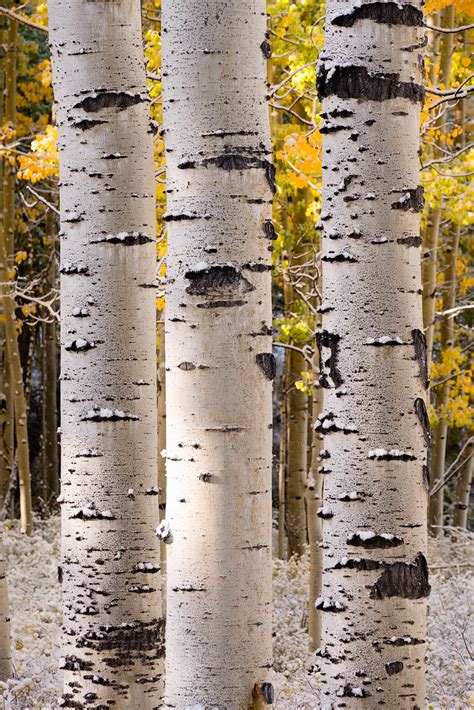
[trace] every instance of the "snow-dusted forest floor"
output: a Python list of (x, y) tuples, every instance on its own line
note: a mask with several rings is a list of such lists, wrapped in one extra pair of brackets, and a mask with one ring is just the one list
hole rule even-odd
[[(60, 590), (57, 578), (59, 546), (59, 522), (56, 517), (45, 521), (38, 521), (32, 539), (21, 536), (17, 526), (5, 525), (5, 543), (7, 547), (15, 677), (3, 687), (3, 708), (52, 710), (58, 707), (59, 684), (58, 663), (60, 652), (58, 644), (60, 617)], [(454, 542), (450, 539), (431, 543), (430, 555), (432, 592), (430, 602), (428, 666), (428, 680), (430, 707), (451, 710), (470, 708), (469, 689), (473, 689), (472, 662), (469, 653), (473, 645), (472, 602), (472, 535), (463, 534)], [(318, 705), (318, 677), (307, 672), (312, 662), (307, 653), (306, 615), (308, 562), (306, 557), (298, 563), (274, 561), (274, 620), (276, 709), (281, 710), (315, 710)]]

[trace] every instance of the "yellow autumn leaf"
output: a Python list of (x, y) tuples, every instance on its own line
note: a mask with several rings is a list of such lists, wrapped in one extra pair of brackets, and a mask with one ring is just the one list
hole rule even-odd
[(16, 253), (15, 258), (15, 262), (18, 264), (20, 264), (28, 258), (28, 253), (25, 251), (20, 251)]

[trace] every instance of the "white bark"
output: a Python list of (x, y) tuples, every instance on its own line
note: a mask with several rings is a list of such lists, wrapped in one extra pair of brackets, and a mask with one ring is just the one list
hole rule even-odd
[(425, 707), (424, 670), (426, 600), (429, 590), (426, 551), (426, 463), (429, 434), (424, 400), (427, 381), (421, 307), (419, 215), (423, 201), (419, 184), (419, 114), (423, 90), (419, 55), (423, 42), (421, 3), (361, 2), (329, 0), (326, 17), (326, 40), (318, 71), (318, 88), (323, 101), (323, 196), (324, 204), (323, 275), (325, 312), (318, 340), (321, 356), (321, 383), (325, 388), (325, 407), (316, 428), (325, 434), (323, 533), (325, 551), (322, 595), (315, 604), (322, 611), (321, 680), (321, 708)]
[(163, 93), (168, 185), (167, 218), (169, 231), (166, 351), (168, 413), (167, 423), (167, 525), (163, 533), (168, 542), (167, 647), (166, 707), (248, 708), (253, 694), (271, 700), (272, 690), (265, 680), (271, 666), (271, 380), (276, 366), (271, 351), (271, 209), (273, 174), (265, 93), (265, 1), (247, 0), (231, 3), (218, 0), (165, 0), (163, 7)]
[(160, 705), (163, 658), (163, 621), (161, 617), (158, 523), (155, 326), (155, 211), (152, 138), (149, 128), (139, 2), (132, 0), (85, 2), (78, 0), (50, 0), (49, 15), (60, 153), (61, 243), (61, 289), (62, 563), (64, 606), (63, 660), (64, 676), (63, 707), (153, 708)]

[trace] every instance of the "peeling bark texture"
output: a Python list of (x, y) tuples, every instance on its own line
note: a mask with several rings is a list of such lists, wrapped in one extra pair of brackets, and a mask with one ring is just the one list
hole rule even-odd
[[(64, 686), (62, 707), (135, 708), (150, 710), (161, 705), (164, 646), (159, 565), (158, 496), (146, 494), (157, 485), (157, 431), (155, 327), (155, 295), (152, 288), (139, 288), (155, 280), (155, 210), (152, 138), (148, 131), (147, 99), (139, 3), (129, 0), (82, 2), (78, 0), (50, 0), (49, 23), (59, 135), (61, 226), (61, 377), (62, 477), (61, 486), (62, 524), (63, 654)], [(147, 239), (126, 239), (133, 234), (146, 235)], [(93, 117), (96, 125), (77, 125)]]
[(169, 215), (199, 215), (202, 219), (168, 219), (168, 289), (166, 307), (166, 372), (167, 401), (173, 405), (167, 416), (167, 523), (171, 535), (167, 549), (167, 658), (165, 707), (180, 709), (202, 707), (244, 710), (256, 702), (252, 689), (259, 688), (258, 698), (271, 697), (261, 691), (271, 667), (271, 437), (272, 433), (271, 384), (275, 367), (271, 352), (270, 249), (274, 231), (270, 225), (274, 177), (265, 94), (266, 17), (264, 0), (242, 0), (236, 4), (219, 0), (165, 0), (162, 4), (163, 40), (163, 103)]
[(427, 380), (426, 353), (422, 322), (419, 223), (422, 194), (419, 184), (419, 116), (423, 94), (421, 69), (416, 52), (405, 49), (423, 42), (422, 1), (384, 3), (327, 0), (325, 47), (321, 53), (318, 80), (324, 115), (336, 119), (341, 129), (323, 135), (323, 201), (324, 205), (323, 264), (323, 303), (334, 307), (323, 311), (319, 341), (325, 406), (316, 423), (316, 431), (324, 435), (324, 459), (323, 552), (323, 585), (317, 605), (322, 617), (321, 648), (318, 660), (321, 676), (321, 708), (425, 708), (424, 655), (419, 645), (387, 645), (385, 639), (406, 637), (407, 630), (422, 643), (426, 632), (426, 598), (429, 588), (426, 560), (426, 517), (427, 497), (423, 479), (429, 434), (425, 402)]

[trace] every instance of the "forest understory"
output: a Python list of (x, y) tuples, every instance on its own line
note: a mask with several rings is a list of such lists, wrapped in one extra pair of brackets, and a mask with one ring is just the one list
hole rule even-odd
[[(59, 516), (43, 520), (36, 520), (34, 536), (27, 538), (21, 534), (17, 523), (4, 525), (4, 537), (8, 558), (8, 575), (12, 620), (12, 643), (14, 676), (6, 683), (2, 683), (4, 710), (52, 710), (57, 708), (61, 689), (61, 678), (57, 671), (60, 658), (60, 636), (61, 602), (57, 573), (59, 558)], [(472, 651), (474, 627), (472, 619), (473, 603), (471, 592), (473, 580), (472, 559), (473, 534), (457, 529), (445, 537), (430, 539), (429, 556), (432, 589), (429, 601), (429, 625), (427, 663), (427, 679), (429, 707), (438, 710), (459, 710), (472, 707), (473, 668)], [(318, 693), (318, 676), (311, 673), (312, 659), (308, 652), (307, 620), (309, 560), (307, 552), (301, 559), (294, 557), (287, 561), (274, 559), (273, 574), (274, 611), (273, 616), (275, 710), (315, 710), (314, 700)]]

